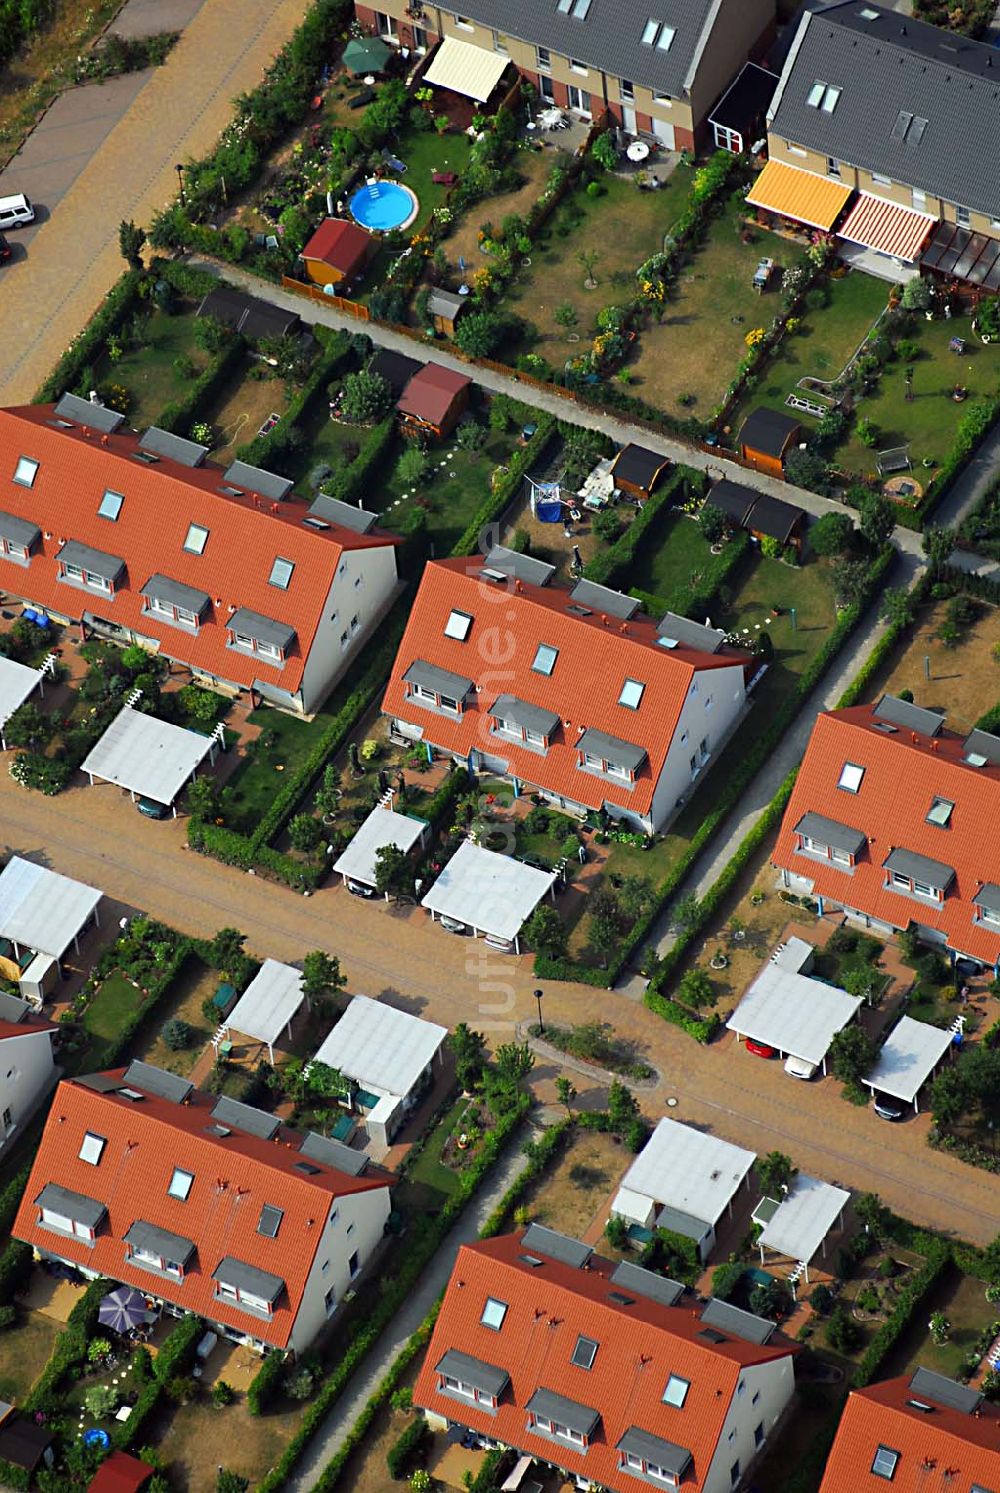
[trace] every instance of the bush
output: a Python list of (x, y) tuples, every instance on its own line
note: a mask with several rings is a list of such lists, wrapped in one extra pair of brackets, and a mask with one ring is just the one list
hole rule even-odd
[(216, 1406), (224, 1407), (233, 1403), (235, 1399), (235, 1391), (226, 1381), (218, 1380), (212, 1389), (212, 1401)]
[(417, 1416), (408, 1425), (394, 1444), (390, 1447), (386, 1457), (387, 1468), (391, 1477), (398, 1481), (408, 1476), (421, 1462), (426, 1454), (428, 1443), (430, 1439), (430, 1431), (424, 1416)]
[(283, 1382), (285, 1374), (284, 1354), (273, 1350), (265, 1356), (261, 1367), (249, 1386), (247, 1393), (247, 1407), (250, 1415), (261, 1416), (277, 1397)]
[(204, 1323), (196, 1315), (186, 1315), (180, 1319), (164, 1341), (153, 1362), (154, 1377), (161, 1385), (173, 1378), (182, 1375), (193, 1365), (197, 1344), (204, 1330)]
[(837, 556), (843, 554), (850, 548), (854, 531), (854, 526), (848, 514), (832, 512), (823, 515), (812, 524), (808, 532), (809, 543), (814, 553), (820, 556)]
[(190, 1047), (194, 1037), (194, 1029), (184, 1020), (177, 1018), (173, 1018), (165, 1024), (161, 1030), (161, 1036), (166, 1046), (172, 1051), (180, 1051)]
[(859, 1345), (862, 1335), (861, 1329), (842, 1305), (838, 1305), (831, 1313), (826, 1324), (826, 1337), (831, 1347), (836, 1351), (847, 1354)]

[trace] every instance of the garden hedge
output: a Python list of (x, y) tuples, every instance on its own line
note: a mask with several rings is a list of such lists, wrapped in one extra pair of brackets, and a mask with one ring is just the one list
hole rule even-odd
[(313, 328), (325, 342), (301, 387), (291, 399), (280, 421), (266, 434), (259, 434), (250, 441), (239, 446), (235, 455), (242, 461), (284, 475), (285, 456), (295, 456), (301, 433), (301, 423), (315, 400), (324, 394), (329, 382), (355, 358), (350, 334), (341, 330), (328, 331), (324, 328)]
[(187, 1315), (180, 1319), (160, 1348), (153, 1361), (154, 1378), (162, 1384), (174, 1377), (185, 1374), (193, 1364), (198, 1341), (206, 1326), (197, 1316)]
[[(544, 978), (570, 980), (611, 988), (635, 951), (642, 945), (704, 848), (782, 740), (807, 699), (859, 623), (864, 611), (881, 588), (885, 573), (896, 557), (894, 547), (889, 543), (871, 565), (864, 599), (839, 612), (837, 623), (792, 692), (773, 714), (766, 730), (747, 751), (721, 789), (714, 805), (706, 814), (677, 864), (657, 889), (650, 905), (625, 936), (606, 970), (596, 970), (565, 958), (557, 960), (535, 956), (535, 974)], [(706, 1022), (679, 1008), (659, 1013), (684, 1028), (693, 1020), (689, 1033), (701, 1041), (711, 1041), (715, 1028), (711, 1017)], [(674, 953), (678, 943), (688, 947), (692, 938), (681, 935), (657, 972), (646, 993), (663, 998), (662, 984), (677, 965)], [(743, 857), (733, 872), (731, 863), (723, 870), (717, 884), (727, 891), (760, 840), (743, 850), (755, 832), (751, 831), (736, 854)], [(768, 828), (773, 827), (776, 803), (787, 786), (783, 786), (762, 817)], [(710, 914), (706, 913), (696, 926), (699, 931)]]
[(664, 511), (680, 502), (691, 492), (702, 494), (707, 488), (707, 479), (704, 474), (683, 466), (676, 466), (657, 491), (646, 501), (641, 510), (615, 543), (599, 551), (587, 564), (584, 573), (587, 579), (606, 586), (614, 586), (625, 578), (635, 559), (641, 541), (645, 540), (648, 531)]
[(145, 271), (127, 270), (108, 293), (97, 312), (71, 342), (35, 396), (35, 403), (48, 403), (56, 400), (65, 392), (75, 388), (85, 370), (100, 354), (109, 335), (115, 333), (134, 310), (138, 299), (138, 288), (145, 276)]
[(52, 1353), (45, 1367), (26, 1396), (22, 1407), (25, 1412), (58, 1412), (61, 1408), (61, 1399), (57, 1396), (61, 1385), (72, 1368), (85, 1363), (90, 1338), (96, 1334), (100, 1301), (114, 1287), (114, 1283), (105, 1279), (98, 1279), (91, 1282), (70, 1312), (65, 1328), (56, 1339)]
[[(424, 1269), (440, 1248), (447, 1235), (496, 1162), (503, 1147), (527, 1114), (532, 1102), (529, 1095), (520, 1091), (512, 1108), (499, 1117), (496, 1126), (484, 1138), (475, 1158), (460, 1175), (457, 1190), (437, 1213), (422, 1218), (411, 1226), (409, 1247), (367, 1316), (356, 1321), (350, 1341), (337, 1343), (337, 1361), (302, 1418), (301, 1424), (279, 1459), (258, 1486), (258, 1493), (273, 1493), (284, 1486), (319, 1427), (383, 1332), (410, 1296)], [(315, 1487), (325, 1493), (334, 1483), (326, 1478), (329, 1467)]]
[(18, 1240), (9, 1239), (0, 1256), (0, 1304), (9, 1305), (17, 1292), (27, 1285), (34, 1267), (33, 1252), (30, 1246)]
[(422, 1414), (417, 1414), (409, 1423), (387, 1452), (386, 1463), (389, 1474), (394, 1480), (399, 1481), (407, 1477), (415, 1468), (423, 1464), (431, 1433), (427, 1422)]
[(190, 428), (200, 412), (232, 380), (238, 366), (245, 356), (246, 345), (242, 337), (234, 335), (230, 341), (213, 357), (204, 371), (196, 378), (189, 382), (183, 395), (170, 403), (160, 413), (157, 421), (159, 428), (190, 439)]
[(914, 1313), (920, 1308), (946, 1268), (953, 1261), (950, 1245), (929, 1235), (926, 1249), (927, 1261), (899, 1291), (894, 1308), (889, 1316), (879, 1327), (861, 1357), (852, 1379), (852, 1387), (861, 1388), (872, 1383), (881, 1370), (886, 1359), (900, 1337), (909, 1325)]
[[(871, 682), (913, 623), (890, 623), (869, 654), (858, 673), (837, 702), (836, 709), (843, 709), (860, 702)], [(931, 582), (930, 574), (924, 573), (912, 589), (910, 595), (915, 609), (924, 601), (929, 593)]]
[(9, 1233), (30, 1175), (31, 1167), (28, 1163), (6, 1185), (0, 1194), (0, 1233)]

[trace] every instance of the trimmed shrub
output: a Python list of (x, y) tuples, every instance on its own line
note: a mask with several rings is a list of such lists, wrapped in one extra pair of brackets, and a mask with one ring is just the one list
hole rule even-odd
[(171, 1379), (185, 1374), (194, 1362), (196, 1346), (205, 1328), (201, 1319), (193, 1315), (186, 1315), (180, 1319), (168, 1336), (153, 1361), (153, 1370), (156, 1380), (162, 1385)]
[(430, 1437), (430, 1431), (426, 1421), (421, 1414), (414, 1417), (388, 1451), (386, 1458), (387, 1467), (390, 1475), (394, 1480), (401, 1481), (423, 1462)]

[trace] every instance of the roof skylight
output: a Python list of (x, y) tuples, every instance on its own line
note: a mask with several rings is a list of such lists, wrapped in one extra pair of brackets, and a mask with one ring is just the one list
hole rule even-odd
[(78, 1154), (80, 1159), (96, 1167), (100, 1162), (103, 1151), (106, 1144), (106, 1138), (88, 1131), (85, 1135)]
[(178, 1200), (186, 1201), (194, 1181), (194, 1175), (180, 1168), (175, 1168), (168, 1189), (168, 1195)]
[(210, 530), (196, 523), (190, 523), (183, 546), (184, 550), (198, 555), (203, 554)]
[(646, 21), (641, 40), (643, 44), (664, 51), (669, 51), (676, 33), (674, 28), (670, 27), (651, 17)]
[(112, 521), (117, 521), (124, 501), (124, 496), (110, 489), (105, 491), (97, 510), (99, 516)]
[(872, 1474), (890, 1481), (894, 1478), (894, 1474), (900, 1457), (900, 1452), (880, 1444), (876, 1451), (871, 1467)]
[(473, 620), (472, 615), (459, 610), (451, 610), (443, 632), (445, 636), (454, 640), (463, 641), (467, 639)]
[(954, 809), (954, 803), (939, 796), (935, 796), (926, 817), (928, 823), (941, 827), (947, 827)]
[(593, 1365), (599, 1345), (596, 1341), (581, 1335), (578, 1338), (571, 1357), (571, 1364), (589, 1370)]
[(816, 80), (809, 90), (806, 101), (808, 106), (819, 109), (829, 114), (833, 114), (843, 90), (838, 86), (828, 84), (821, 80)]
[(269, 584), (287, 590), (294, 571), (294, 562), (279, 556), (275, 558), (269, 577)]
[(688, 1391), (690, 1387), (690, 1382), (672, 1373), (669, 1378), (662, 1397), (663, 1402), (676, 1408), (682, 1408), (685, 1402)]
[(26, 487), (32, 487), (40, 464), (33, 459), (22, 456), (18, 458), (13, 477), (13, 482)]
[(270, 1204), (263, 1204), (257, 1228), (258, 1234), (271, 1239), (276, 1239), (283, 1216), (283, 1210)]
[(533, 671), (541, 673), (547, 676), (551, 676), (558, 656), (558, 649), (550, 645), (539, 643), (532, 666)]
[(495, 1298), (488, 1297), (484, 1305), (480, 1320), (481, 1324), (498, 1331), (502, 1327), (508, 1308), (508, 1304)]
[(627, 677), (624, 682), (619, 696), (618, 703), (632, 709), (638, 709), (645, 689), (645, 683)]
[(838, 781), (838, 787), (853, 793), (858, 793), (865, 771), (865, 767), (851, 762), (845, 762)]

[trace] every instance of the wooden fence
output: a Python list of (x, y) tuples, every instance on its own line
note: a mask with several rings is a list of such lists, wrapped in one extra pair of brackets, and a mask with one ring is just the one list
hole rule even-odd
[(282, 279), (282, 288), (337, 310), (359, 321), (366, 322), (371, 318), (368, 306), (335, 294), (329, 294), (317, 286), (308, 284), (283, 274)]

